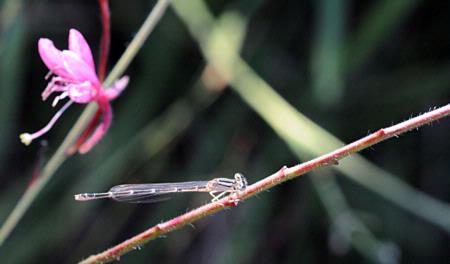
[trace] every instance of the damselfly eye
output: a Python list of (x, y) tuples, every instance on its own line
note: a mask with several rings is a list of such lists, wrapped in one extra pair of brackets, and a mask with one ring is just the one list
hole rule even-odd
[(235, 173), (234, 177), (236, 182), (236, 189), (242, 191), (243, 189), (244, 191), (247, 186), (247, 181), (244, 175), (240, 173)]

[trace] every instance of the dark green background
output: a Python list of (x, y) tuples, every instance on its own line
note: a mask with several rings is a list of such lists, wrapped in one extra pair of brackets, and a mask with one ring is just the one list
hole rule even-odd
[[(73, 263), (116, 244), (154, 225), (210, 201), (207, 194), (180, 194), (163, 203), (139, 205), (102, 201), (79, 203), (73, 200), (73, 193), (105, 191), (115, 184), (128, 183), (206, 180), (216, 177), (231, 177), (236, 171), (243, 172), (252, 183), (274, 172), (284, 165), (290, 166), (300, 162), (270, 127), (234, 92), (227, 88), (220, 92), (207, 92), (200, 79), (205, 63), (196, 42), (173, 10), (169, 9), (126, 72), (132, 79), (126, 91), (112, 104), (115, 114), (112, 127), (101, 143), (86, 155), (70, 158), (57, 172), (0, 250), (0, 263)], [(446, 1), (403, 1), (399, 0), (359, 1), (331, 0), (309, 1), (236, 1), (208, 1), (208, 5), (217, 17), (227, 12), (234, 12), (248, 21), (248, 27), (242, 47), (242, 56), (257, 73), (298, 110), (344, 141), (351, 142), (379, 128), (405, 120), (433, 107), (447, 104), (450, 93), (450, 4)], [(354, 249), (338, 223), (353, 227), (347, 212), (333, 211), (333, 204), (324, 205), (317, 194), (328, 190), (314, 187), (309, 178), (317, 175), (309, 174), (301, 178), (285, 183), (242, 203), (237, 207), (206, 218), (154, 241), (120, 259), (121, 263), (446, 263), (450, 257), (448, 233), (340, 175), (335, 175), (353, 215), (371, 231), (379, 244), (377, 261), (366, 257), (365, 235), (354, 232), (352, 238), (363, 237)], [(23, 132), (33, 132), (46, 124), (56, 110), (39, 98), (46, 85), (44, 78), (47, 70), (37, 53), (37, 39), (48, 36), (60, 48), (66, 48), (68, 30), (73, 27), (84, 33), (97, 59), (101, 28), (96, 1), (3, 1), (0, 5), (0, 216), (2, 223), (27, 187), (40, 149), (38, 140), (28, 147), (21, 144), (18, 135)], [(418, 190), (446, 203), (450, 198), (450, 122), (444, 119), (431, 125), (363, 151), (362, 155)], [(156, 1), (113, 1), (111, 5), (112, 19), (112, 42), (109, 70), (114, 65)], [(49, 144), (43, 159), (48, 159), (58, 146), (84, 107), (77, 105), (71, 107), (45, 138)]]

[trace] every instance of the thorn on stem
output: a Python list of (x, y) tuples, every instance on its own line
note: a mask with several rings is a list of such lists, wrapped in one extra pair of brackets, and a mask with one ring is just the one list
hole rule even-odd
[(282, 168), (281, 167), (279, 171), (283, 177), (284, 177), (288, 176), (286, 175), (286, 171), (288, 168), (285, 164)]

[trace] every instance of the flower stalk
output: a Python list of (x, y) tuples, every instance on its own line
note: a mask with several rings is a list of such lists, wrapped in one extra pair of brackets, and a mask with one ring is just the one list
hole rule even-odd
[(100, 56), (99, 60), (98, 73), (100, 81), (103, 81), (105, 77), (107, 66), (107, 62), (109, 54), (111, 33), (110, 32), (110, 19), (109, 0), (99, 0), (100, 12), (102, 24), (102, 34), (100, 42)]

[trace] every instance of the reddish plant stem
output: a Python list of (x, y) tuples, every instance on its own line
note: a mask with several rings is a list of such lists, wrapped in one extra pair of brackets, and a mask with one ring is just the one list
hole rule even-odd
[(110, 45), (110, 19), (109, 0), (99, 0), (100, 11), (101, 15), (102, 27), (102, 34), (100, 44), (100, 54), (98, 70), (98, 74), (100, 81), (103, 81), (105, 77), (106, 71), (107, 62), (109, 53)]
[[(98, 71), (99, 81), (103, 82), (106, 74), (107, 62), (109, 54), (110, 44), (110, 19), (109, 0), (99, 0), (100, 13), (101, 17), (102, 29), (102, 33), (100, 43), (100, 53), (98, 67)], [(99, 108), (95, 115), (88, 125), (83, 131), (81, 135), (77, 139), (76, 143), (66, 150), (66, 155), (69, 156), (75, 154), (87, 138), (94, 130), (100, 118), (102, 112)]]
[(339, 165), (338, 161), (354, 153), (390, 138), (401, 134), (447, 116), (450, 114), (450, 104), (402, 122), (396, 125), (381, 129), (367, 136), (334, 151), (298, 165), (289, 168), (285, 166), (273, 174), (247, 187), (245, 191), (238, 193), (232, 197), (226, 197), (216, 202), (207, 204), (191, 211), (159, 224), (99, 254), (91, 256), (80, 263), (86, 264), (91, 263), (100, 263), (107, 262), (118, 259), (122, 255), (154, 239), (163, 234), (167, 233), (222, 210), (237, 205), (237, 201), (245, 200), (259, 193), (288, 180), (304, 174), (316, 168), (327, 165)]
[(97, 126), (103, 113), (100, 107), (99, 107), (87, 126), (86, 127), (80, 135), (75, 143), (70, 147), (66, 150), (66, 155), (68, 156), (72, 155), (76, 153), (80, 147), (92, 133)]

